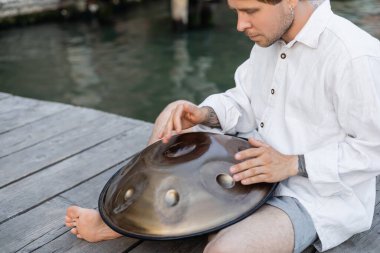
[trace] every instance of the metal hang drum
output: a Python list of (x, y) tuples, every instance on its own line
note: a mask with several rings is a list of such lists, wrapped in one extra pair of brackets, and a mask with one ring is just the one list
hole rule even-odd
[(167, 145), (159, 141), (147, 147), (132, 158), (129, 163), (112, 176), (103, 189), (99, 198), (99, 211), (104, 222), (120, 234), (141, 239), (158, 240), (164, 240), (184, 238), (204, 234), (218, 230), (242, 220), (263, 205), (272, 194), (277, 184), (262, 183), (246, 186), (234, 181), (229, 173), (229, 168), (239, 162), (233, 158), (236, 153), (251, 146), (246, 140), (236, 137), (210, 133), (199, 132), (180, 134), (171, 138)]

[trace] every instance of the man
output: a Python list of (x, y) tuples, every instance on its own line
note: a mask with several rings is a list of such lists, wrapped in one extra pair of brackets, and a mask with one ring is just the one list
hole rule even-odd
[[(235, 75), (236, 87), (224, 93), (210, 96), (199, 107), (187, 101), (178, 101), (171, 104), (162, 112), (156, 121), (151, 141), (161, 138), (166, 143), (175, 130), (177, 134), (193, 126), (220, 129), (223, 133), (236, 134), (248, 137), (252, 148), (239, 152), (235, 157), (242, 162), (229, 169), (235, 180), (247, 185), (262, 182), (280, 182), (273, 199), (248, 218), (217, 233), (205, 248), (205, 252), (300, 252), (312, 243), (321, 252), (341, 243), (356, 233), (369, 229), (372, 221), (375, 201), (375, 178), (380, 172), (380, 74), (380, 42), (346, 20), (333, 14), (328, 0), (324, 1), (319, 7), (307, 0), (228, 0), (229, 6), (237, 12), (238, 19), (237, 28), (255, 42), (249, 59), (238, 68)], [(79, 238), (96, 241), (120, 236), (104, 225), (96, 211), (71, 206), (67, 212), (66, 223)], [(97, 234), (88, 234), (90, 226)]]

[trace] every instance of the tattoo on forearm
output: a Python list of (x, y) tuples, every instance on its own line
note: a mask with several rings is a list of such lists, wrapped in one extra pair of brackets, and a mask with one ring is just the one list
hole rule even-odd
[(221, 126), (218, 118), (213, 108), (212, 108), (208, 106), (204, 106), (206, 107), (202, 107), (207, 109), (207, 113), (206, 120), (203, 122), (201, 123), (204, 125), (213, 128), (221, 128)]

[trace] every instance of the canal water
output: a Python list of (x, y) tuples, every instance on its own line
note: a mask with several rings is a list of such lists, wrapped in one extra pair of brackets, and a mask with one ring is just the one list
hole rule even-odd
[[(198, 103), (210, 94), (220, 92), (234, 86), (233, 77), (236, 67), (248, 57), (252, 44), (245, 36), (236, 31), (235, 14), (227, 8), (225, 1), (214, 6), (214, 27), (207, 29), (193, 30), (180, 34), (172, 33), (167, 1), (150, 1), (134, 7), (126, 13), (115, 15), (113, 24), (101, 25), (96, 20), (84, 22), (50, 23), (7, 29), (0, 32), (0, 91), (38, 99), (62, 102), (101, 110), (152, 122), (165, 105), (174, 100), (185, 99)], [(331, 2), (334, 11), (352, 21), (376, 37), (380, 39), (380, 0), (336, 0)]]

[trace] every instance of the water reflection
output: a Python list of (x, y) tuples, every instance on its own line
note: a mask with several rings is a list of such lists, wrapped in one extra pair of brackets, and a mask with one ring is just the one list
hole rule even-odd
[(172, 81), (177, 89), (182, 87), (185, 79), (193, 70), (191, 66), (189, 53), (187, 49), (187, 41), (184, 37), (179, 39), (175, 40), (173, 44), (174, 52), (174, 61), (175, 63), (170, 73), (170, 77)]
[(175, 40), (173, 44), (174, 51), (173, 66), (170, 72), (170, 78), (174, 85), (173, 89), (169, 92), (174, 96), (177, 96), (183, 99), (193, 101), (197, 101), (199, 96), (203, 94), (208, 94), (215, 93), (219, 91), (215, 83), (208, 80), (208, 76), (207, 73), (212, 65), (213, 61), (212, 57), (206, 56), (200, 56), (193, 60), (192, 59), (187, 46), (187, 38), (185, 36)]
[[(132, 11), (116, 17), (112, 25), (101, 26), (95, 21), (84, 23), (54, 23), (17, 28), (0, 31), (0, 91), (34, 98), (57, 101), (95, 108), (131, 117), (152, 121), (166, 104), (177, 99), (187, 99), (199, 104), (209, 94), (224, 91), (234, 85), (233, 76), (236, 67), (248, 57), (252, 44), (245, 36), (236, 32), (235, 15), (223, 4), (216, 6), (215, 19), (216, 26), (212, 29), (192, 31), (185, 34), (173, 34), (171, 30), (170, 13), (166, 1), (150, 1), (146, 4), (137, 6)], [(345, 1), (332, 1), (332, 6), (335, 12), (351, 20), (376, 37), (380, 39), (380, 0), (347, 0)]]
[(74, 83), (75, 87), (73, 91), (67, 91), (64, 96), (69, 99), (71, 103), (75, 104), (79, 104), (91, 107), (95, 106), (102, 101), (100, 94), (96, 89), (97, 85), (100, 83), (100, 79), (97, 74), (94, 68), (96, 66), (93, 61), (92, 56), (93, 52), (91, 48), (87, 47), (81, 43), (81, 38), (75, 37), (71, 39), (70, 44), (75, 44), (72, 46), (68, 46), (66, 50), (67, 54), (67, 60), (69, 64), (70, 68), (69, 75)]
[(378, 0), (333, 0), (331, 3), (333, 10), (338, 14), (347, 18), (354, 23), (374, 36), (380, 39), (380, 1)]

